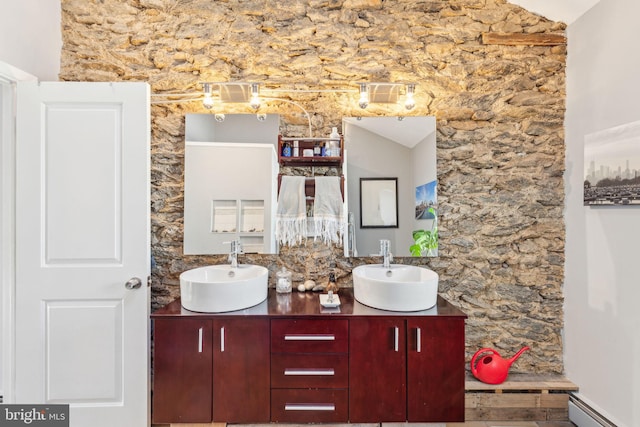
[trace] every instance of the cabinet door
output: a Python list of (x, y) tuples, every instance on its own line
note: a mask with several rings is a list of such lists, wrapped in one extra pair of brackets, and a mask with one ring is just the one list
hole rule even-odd
[(153, 423), (207, 423), (212, 421), (212, 344), (211, 339), (212, 333), (210, 320), (175, 318), (159, 318), (154, 320), (153, 397)]
[(213, 421), (233, 423), (270, 422), (270, 381), (269, 320), (257, 318), (239, 318), (213, 320), (214, 351), (213, 360), (214, 379), (213, 386)]
[(447, 422), (464, 421), (465, 375), (464, 344), (464, 319), (460, 318), (435, 317), (431, 318), (408, 318), (408, 376), (408, 405), (408, 422)]
[(406, 352), (405, 323), (403, 318), (359, 318), (350, 320), (349, 379), (349, 404), (350, 422), (381, 422), (406, 421)]

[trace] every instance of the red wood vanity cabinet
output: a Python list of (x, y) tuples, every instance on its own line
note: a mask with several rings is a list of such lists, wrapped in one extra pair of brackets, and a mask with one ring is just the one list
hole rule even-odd
[(241, 423), (250, 422), (268, 422), (270, 401), (269, 390), (270, 379), (269, 366), (269, 320), (265, 318), (240, 317), (211, 319), (201, 316), (183, 316), (172, 318), (154, 318), (154, 342), (152, 408), (152, 423), (208, 423), (212, 421), (220, 421)]
[(184, 318), (154, 318), (153, 379), (153, 389), (152, 400), (153, 408), (152, 417), (153, 423), (183, 423), (210, 422), (212, 411), (212, 321), (205, 318), (182, 317)]
[(352, 319), (350, 323), (350, 370), (349, 395), (350, 421), (359, 423), (382, 422), (452, 422), (464, 420), (464, 318), (434, 317), (364, 317)]
[(221, 422), (242, 423), (291, 422), (298, 423), (347, 422), (464, 422), (464, 327), (465, 315), (440, 297), (435, 308), (418, 313), (396, 313), (373, 309), (354, 301), (352, 289), (340, 289), (340, 309), (322, 309), (316, 293), (278, 295), (271, 289), (267, 300), (256, 307), (231, 313), (211, 314), (190, 312), (181, 308), (179, 299), (153, 313), (154, 331), (152, 417), (153, 423)]
[(456, 318), (434, 317), (430, 318), (406, 318), (407, 330), (407, 422), (455, 422), (464, 420), (465, 388), (465, 358), (464, 319)]
[(242, 423), (269, 422), (270, 384), (269, 320), (265, 318), (238, 317), (213, 320), (213, 411), (212, 418), (214, 422)]
[(286, 318), (272, 319), (271, 327), (271, 421), (290, 423), (335, 423), (348, 421), (348, 369), (349, 321), (344, 318), (334, 318), (329, 317), (322, 319)]

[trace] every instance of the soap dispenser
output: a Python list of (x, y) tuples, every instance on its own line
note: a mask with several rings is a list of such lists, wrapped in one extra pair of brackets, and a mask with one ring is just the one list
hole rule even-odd
[(326, 289), (328, 293), (330, 290), (333, 294), (337, 294), (338, 290), (338, 286), (337, 286), (335, 274), (332, 271), (329, 275), (329, 282)]

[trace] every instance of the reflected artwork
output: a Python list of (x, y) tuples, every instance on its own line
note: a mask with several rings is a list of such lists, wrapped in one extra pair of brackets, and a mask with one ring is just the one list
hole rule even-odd
[(437, 181), (433, 181), (416, 187), (415, 202), (415, 220), (430, 219), (435, 219), (434, 211), (437, 209), (437, 195), (436, 193)]

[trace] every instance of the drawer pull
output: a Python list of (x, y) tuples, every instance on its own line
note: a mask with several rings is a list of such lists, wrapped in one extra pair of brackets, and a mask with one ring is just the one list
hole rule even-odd
[(198, 352), (201, 353), (203, 352), (203, 327), (200, 327), (198, 333)]
[(416, 346), (417, 352), (421, 352), (421, 328), (417, 327), (419, 328), (416, 328)]
[(335, 336), (330, 334), (300, 334), (298, 335), (285, 335), (284, 340), (287, 341), (335, 341)]
[(302, 369), (304, 368), (296, 369), (290, 369), (288, 368), (284, 370), (284, 375), (287, 376), (331, 376), (335, 375), (335, 371), (331, 368), (327, 369)]
[(329, 403), (325, 404), (321, 403), (313, 404), (299, 403), (288, 403), (284, 405), (286, 411), (335, 411), (335, 404)]
[(225, 327), (221, 327), (220, 330), (220, 351), (223, 352), (225, 351)]

